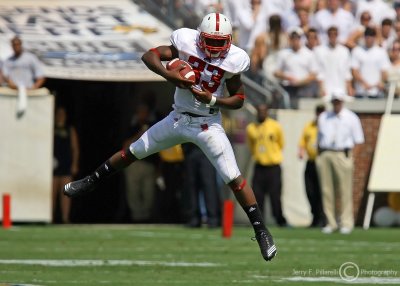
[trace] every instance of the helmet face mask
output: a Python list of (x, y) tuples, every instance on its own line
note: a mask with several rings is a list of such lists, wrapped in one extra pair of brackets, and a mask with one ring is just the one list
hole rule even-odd
[(228, 18), (222, 14), (218, 13), (210, 13), (204, 17), (198, 29), (200, 33), (198, 41), (198, 46), (208, 57), (213, 58), (223, 58), (228, 52), (230, 48), (232, 39), (232, 27), (230, 22)]

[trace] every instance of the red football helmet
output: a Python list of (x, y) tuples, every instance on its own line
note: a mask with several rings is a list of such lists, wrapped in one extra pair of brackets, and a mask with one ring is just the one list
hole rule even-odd
[(230, 48), (232, 40), (232, 26), (229, 19), (225, 15), (218, 13), (210, 13), (204, 17), (201, 23), (198, 28), (198, 30), (200, 33), (198, 41), (198, 46), (208, 57), (213, 58), (221, 58), (225, 56), (228, 52)]

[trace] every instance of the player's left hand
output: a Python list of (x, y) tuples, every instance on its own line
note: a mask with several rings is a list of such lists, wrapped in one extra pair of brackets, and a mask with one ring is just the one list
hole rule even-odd
[(195, 98), (199, 101), (206, 104), (210, 103), (210, 102), (212, 98), (212, 93), (202, 87), (192, 85), (190, 89), (190, 90)]

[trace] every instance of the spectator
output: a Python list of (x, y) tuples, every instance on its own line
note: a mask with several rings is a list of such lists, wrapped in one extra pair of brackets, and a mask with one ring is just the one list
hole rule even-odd
[(327, 36), (327, 31), (329, 27), (334, 26), (338, 27), (339, 35), (338, 41), (341, 43), (345, 43), (354, 24), (354, 16), (349, 12), (340, 7), (340, 0), (327, 0), (327, 8), (319, 11), (315, 13), (312, 19), (311, 26), (317, 29), (320, 39), (322, 44), (327, 44), (328, 41)]
[(300, 159), (304, 159), (307, 155), (307, 160), (304, 175), (304, 180), (306, 193), (310, 206), (313, 218), (310, 227), (323, 227), (326, 223), (322, 205), (321, 190), (315, 161), (318, 152), (317, 147), (317, 123), (319, 115), (325, 110), (325, 105), (317, 105), (315, 111), (316, 117), (304, 127), (299, 144), (299, 151), (298, 155)]
[(396, 21), (394, 24), (395, 37), (396, 41), (398, 39), (400, 39), (400, 21)]
[(164, 223), (181, 223), (183, 219), (182, 206), (182, 199), (184, 175), (184, 157), (181, 145), (176, 145), (174, 146), (159, 152), (160, 160), (160, 175), (157, 179), (157, 184), (159, 188), (159, 192), (156, 199), (158, 203), (157, 212), (158, 210), (160, 221)]
[(283, 22), (283, 26), (285, 30), (288, 30), (293, 27), (301, 27), (300, 12), (305, 12), (309, 17), (308, 10), (308, 9), (304, 2), (304, 0), (294, 0), (293, 3), (293, 7), (287, 11), (282, 15)]
[(380, 31), (379, 29), (378, 45), (386, 50), (391, 46), (396, 37), (393, 27), (393, 21), (390, 19), (384, 19), (381, 24)]
[[(338, 224), (342, 234), (350, 234), (354, 226), (353, 207), (353, 192), (352, 188), (353, 178), (353, 148), (364, 142), (364, 136), (360, 120), (355, 113), (344, 107), (344, 101), (349, 97), (342, 91), (339, 90), (332, 93), (331, 100), (333, 107), (333, 111), (326, 111), (321, 114), (318, 119), (318, 142), (319, 154), (316, 161), (321, 186), (324, 211), (327, 219), (327, 224), (321, 231), (328, 234), (338, 229)], [(336, 195), (340, 196), (340, 209), (338, 213), (339, 224), (336, 220), (336, 216), (335, 207), (337, 202)]]
[(22, 42), (20, 38), (14, 37), (11, 41), (11, 43), (14, 54), (9, 58), (5, 62), (2, 69), (3, 75), (6, 82), (10, 88), (18, 90), (18, 95), (16, 107), (17, 114), (17, 118), (21, 118), (27, 109), (27, 90), (40, 88), (44, 83), (45, 80), (42, 68), (40, 63), (36, 56), (28, 52), (25, 52), (22, 47)]
[(263, 2), (263, 9), (267, 10), (268, 16), (267, 14), (268, 18), (270, 15), (277, 14), (281, 16), (285, 15), (293, 6), (293, 0), (268, 0)]
[[(158, 155), (152, 155), (139, 161), (135, 165), (131, 165), (124, 170), (125, 175), (127, 200), (130, 211), (130, 216), (133, 222), (143, 223), (152, 221), (153, 217), (155, 193), (156, 171), (156, 167), (158, 163)], [(142, 134), (150, 128), (155, 122), (155, 118), (152, 117), (150, 108), (147, 104), (139, 103), (136, 107), (135, 113), (132, 120), (129, 132), (130, 137), (125, 140), (123, 148), (125, 148), (142, 136)]]
[(195, 10), (199, 17), (201, 17), (206, 14), (213, 12), (216, 12), (221, 13), (223, 9), (223, 4), (218, 0), (203, 0), (201, 1), (195, 1), (194, 5), (193, 5), (194, 10)]
[(314, 0), (314, 5), (312, 11), (313, 9), (314, 14), (318, 12), (327, 8), (327, 0)]
[(318, 35), (317, 31), (313, 28), (310, 28), (306, 33), (306, 41), (305, 45), (309, 50), (313, 51), (315, 47), (319, 46), (320, 44)]
[(363, 38), (365, 31), (366, 27), (372, 27), (371, 20), (372, 19), (371, 14), (367, 11), (363, 11), (365, 12), (362, 12), (360, 17), (359, 19), (359, 23), (356, 23), (352, 29), (347, 39), (345, 44), (348, 48), (352, 49), (358, 45), (362, 46), (362, 45), (366, 44), (363, 42)]
[[(314, 28), (311, 28), (307, 31), (306, 36), (306, 41), (305, 46), (311, 51), (316, 50), (314, 49), (320, 45), (319, 40), (319, 38), (317, 32)], [(308, 88), (310, 93), (312, 97), (318, 97), (320, 94), (319, 89), (319, 84), (317, 80), (316, 79), (311, 81)]]
[(217, 188), (216, 170), (199, 147), (191, 143), (182, 144), (185, 160), (184, 162), (186, 175), (185, 179), (186, 181), (185, 188), (188, 193), (188, 201), (184, 203), (188, 210), (189, 220), (187, 224), (188, 227), (201, 227), (202, 221), (201, 203), (200, 198), (204, 198), (204, 205), (206, 212), (206, 221), (209, 228), (214, 228), (220, 226), (220, 221), (219, 210), (221, 205), (220, 202), (219, 192)]
[(356, 19), (360, 16), (362, 12), (367, 11), (371, 14), (372, 18), (372, 24), (376, 27), (380, 25), (384, 19), (391, 19), (393, 20), (396, 16), (396, 14), (393, 8), (382, 0), (358, 0), (357, 2)]
[(354, 3), (358, 0), (341, 0), (341, 7), (345, 10), (351, 12), (353, 14), (354, 14), (356, 6), (356, 3)]
[(268, 194), (270, 198), (273, 216), (279, 226), (286, 226), (287, 222), (283, 214), (281, 202), (282, 181), (281, 174), (281, 165), (283, 158), (282, 150), (284, 146), (284, 137), (282, 129), (278, 122), (268, 117), (268, 106), (264, 104), (257, 105), (257, 123), (250, 123), (247, 127), (247, 140), (252, 156), (255, 161), (254, 177), (252, 182), (257, 201), (262, 212), (264, 212), (264, 207), (265, 195)]
[(289, 42), (290, 48), (280, 51), (278, 57), (276, 69), (274, 75), (278, 78), (285, 89), (289, 93), (292, 108), (297, 108), (299, 98), (304, 97), (314, 97), (312, 86), (313, 87), (312, 83), (316, 78), (317, 69), (316, 62), (312, 53), (312, 52), (301, 44), (301, 38), (304, 32), (299, 28), (295, 28), (291, 31), (289, 31)]
[[(400, 74), (400, 40), (395, 40), (397, 41), (394, 41), (388, 53), (391, 64), (391, 66), (388, 71), (388, 78), (398, 78)], [(395, 96), (398, 98), (400, 95), (400, 82), (396, 80)]]
[(61, 219), (62, 223), (70, 223), (70, 198), (61, 195), (60, 190), (66, 184), (72, 181), (77, 174), (79, 169), (79, 142), (77, 133), (75, 127), (68, 123), (67, 114), (65, 108), (61, 107), (56, 108), (54, 123), (54, 143), (53, 160), (54, 164), (53, 173), (53, 189), (52, 196), (53, 222), (57, 222), (57, 211), (59, 205), (61, 212)]
[(351, 81), (352, 77), (351, 75), (350, 60), (351, 60), (350, 53), (346, 47), (338, 43), (338, 30), (335, 26), (328, 29), (328, 37), (329, 41), (327, 45), (321, 45), (314, 49), (314, 53), (317, 61), (318, 69), (318, 79), (320, 87), (320, 95), (325, 96), (331, 94), (335, 89), (346, 90), (348, 94), (353, 95), (353, 90)]
[(391, 47), (388, 51), (388, 54), (392, 67), (400, 67), (400, 39), (394, 41)]
[(234, 22), (236, 23), (237, 31), (237, 37), (236, 41), (238, 46), (245, 50), (249, 52), (253, 47), (256, 36), (266, 30), (265, 23), (266, 16), (262, 9), (262, 0), (244, 0), (242, 1), (229, 1), (230, 12), (234, 15)]
[(299, 20), (299, 25), (298, 25), (307, 35), (307, 33), (311, 28), (310, 24), (311, 22), (311, 17), (308, 9), (299, 9), (297, 13)]
[(393, 8), (395, 12), (395, 18), (394, 20), (395, 22), (400, 21), (400, 1), (398, 0), (394, 0), (393, 4)]
[(390, 62), (386, 51), (382, 48), (376, 45), (376, 29), (367, 27), (364, 34), (365, 46), (361, 47), (358, 46), (352, 50), (351, 59), (351, 64), (353, 76), (355, 80), (355, 89), (356, 87), (355, 95), (359, 98), (376, 98), (383, 97), (385, 93), (383, 93), (388, 70), (390, 66)]
[(23, 50), (22, 41), (19, 37), (14, 37), (11, 41), (12, 48), (14, 53), (11, 57), (6, 60), (3, 66), (2, 72), (9, 87), (13, 89), (17, 89), (22, 87), (28, 89), (36, 89), (42, 87), (45, 81), (45, 79), (41, 63), (35, 55), (31, 53), (27, 52)]
[[(263, 77), (266, 77), (271, 80), (275, 80), (273, 73), (276, 67), (277, 57), (279, 51), (284, 48), (288, 46), (288, 39), (287, 35), (283, 30), (281, 19), (280, 15), (272, 15), (269, 19), (269, 31), (258, 36), (251, 54), (251, 64), (250, 69), (253, 75), (252, 78), (261, 77), (260, 82)], [(259, 76), (260, 72), (265, 74), (263, 76)]]

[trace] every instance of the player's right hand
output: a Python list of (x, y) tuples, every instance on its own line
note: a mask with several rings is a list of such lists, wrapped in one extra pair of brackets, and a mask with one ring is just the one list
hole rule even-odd
[(168, 74), (167, 80), (171, 81), (173, 84), (180, 88), (187, 89), (189, 89), (194, 83), (194, 81), (189, 80), (181, 76), (180, 71), (184, 69), (186, 67), (183, 65), (181, 66), (177, 66), (179, 67), (169, 70), (167, 70), (167, 76)]

